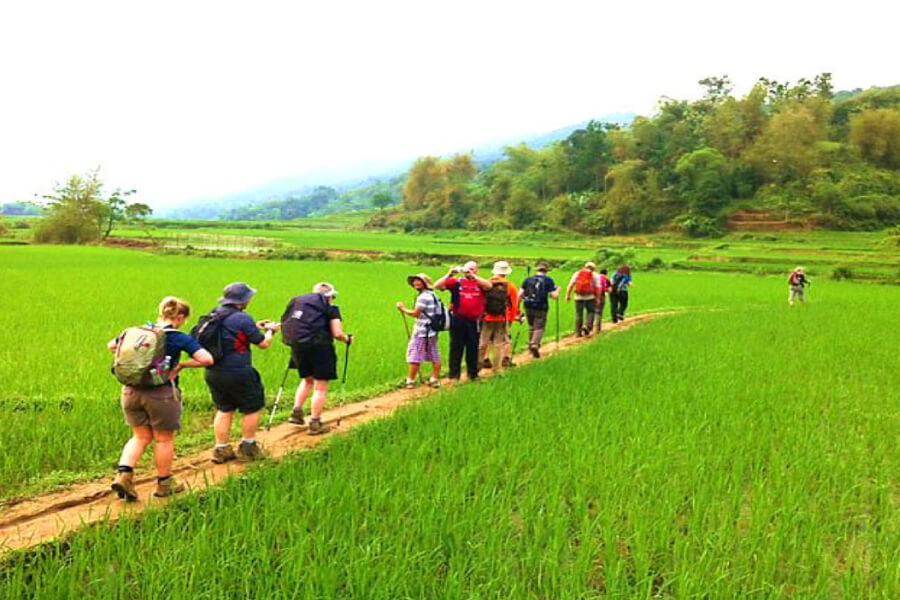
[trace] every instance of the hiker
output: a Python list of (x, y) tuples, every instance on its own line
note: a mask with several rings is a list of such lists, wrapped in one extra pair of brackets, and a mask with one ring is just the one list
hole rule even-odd
[(287, 422), (296, 425), (304, 425), (304, 404), (312, 393), (310, 419), (308, 430), (309, 435), (320, 435), (329, 431), (331, 427), (322, 423), (321, 418), (326, 401), (329, 381), (337, 379), (337, 358), (334, 346), (335, 339), (351, 345), (353, 337), (343, 331), (340, 309), (334, 302), (339, 293), (331, 283), (321, 282), (313, 286), (311, 293), (293, 297), (282, 315), (283, 341), (291, 347), (292, 358), (291, 363), (298, 371), (301, 381), (295, 394), (293, 411)]
[(511, 359), (508, 355), (503, 357), (504, 348), (509, 342), (510, 323), (519, 318), (518, 305), (518, 292), (516, 286), (507, 278), (513, 270), (507, 261), (498, 261), (493, 264), (491, 281), (492, 287), (485, 291), (485, 308), (479, 345), (479, 356), (483, 358), (482, 367), (487, 368), (506, 368), (511, 366)]
[(630, 268), (626, 265), (621, 265), (617, 270), (612, 279), (612, 286), (609, 293), (612, 317), (613, 323), (623, 321), (628, 304), (628, 292), (630, 285), (633, 285)]
[[(238, 459), (244, 463), (263, 458), (266, 454), (255, 438), (260, 417), (265, 405), (265, 390), (258, 371), (252, 366), (251, 344), (263, 350), (270, 346), (275, 332), (280, 329), (280, 324), (269, 320), (256, 321), (245, 311), (257, 291), (245, 283), (237, 282), (226, 286), (222, 297), (218, 299), (219, 307), (210, 313), (220, 320), (221, 326), (222, 356), (213, 366), (206, 369), (205, 379), (217, 410), (214, 419), (214, 431), (215, 443), (211, 457), (212, 462), (219, 464)], [(236, 454), (230, 443), (230, 433), (235, 410), (241, 413), (241, 440)]]
[(605, 304), (605, 299), (612, 287), (612, 283), (608, 275), (608, 270), (604, 268), (599, 271), (600, 283), (596, 304), (595, 331), (598, 333), (602, 331), (602, 320)]
[(416, 319), (415, 325), (407, 347), (407, 361), (409, 365), (409, 372), (403, 385), (409, 389), (414, 388), (416, 384), (416, 379), (419, 375), (421, 362), (432, 362), (432, 374), (427, 383), (434, 388), (440, 387), (440, 380), (441, 358), (438, 346), (438, 334), (439, 328), (435, 321), (441, 318), (443, 305), (432, 290), (432, 282), (428, 275), (420, 273), (408, 277), (407, 281), (418, 293), (414, 309), (407, 309), (401, 301), (396, 304), (398, 310), (402, 313)]
[(547, 275), (548, 267), (545, 263), (539, 263), (536, 269), (536, 274), (525, 279), (522, 283), (519, 298), (520, 303), (524, 305), (525, 313), (529, 329), (528, 346), (529, 351), (534, 358), (540, 358), (540, 347), (547, 320), (549, 305), (548, 297), (558, 298), (560, 291), (554, 280)]
[(805, 292), (805, 286), (812, 284), (806, 277), (801, 266), (797, 266), (791, 273), (788, 278), (789, 290), (789, 306), (793, 308), (795, 299), (797, 299), (805, 305), (806, 301)]
[(493, 286), (489, 280), (477, 276), (478, 266), (475, 261), (469, 261), (463, 265), (451, 268), (449, 272), (435, 282), (434, 289), (450, 291), (451, 297), (451, 312), (452, 316), (450, 334), (449, 378), (454, 382), (460, 379), (463, 355), (464, 353), (469, 381), (478, 379), (479, 363), (479, 343), (480, 321), (484, 313), (485, 305), (485, 292)]
[[(174, 434), (179, 429), (182, 406), (178, 375), (182, 369), (205, 367), (213, 364), (213, 358), (194, 337), (178, 331), (190, 314), (190, 306), (182, 300), (169, 295), (159, 303), (157, 322), (149, 327), (128, 329), (106, 346), (117, 355), (113, 370), (120, 379), (146, 382), (147, 385), (123, 384), (121, 395), (121, 403), (126, 423), (132, 427), (132, 436), (124, 446), (117, 468), (117, 474), (111, 487), (119, 497), (131, 502), (138, 499), (134, 481), (134, 468), (148, 445), (154, 441), (154, 460), (157, 471), (157, 485), (153, 496), (164, 497), (183, 491), (186, 487), (177, 481), (171, 471), (174, 454)], [(146, 333), (154, 335), (154, 343), (164, 343), (164, 358), (160, 369), (151, 363), (149, 367), (156, 371), (155, 375), (145, 366), (138, 372), (127, 374), (128, 368), (137, 369), (137, 361), (130, 361), (139, 349), (148, 347)], [(179, 357), (183, 351), (191, 359), (181, 362)], [(158, 337), (154, 330), (162, 333), (163, 340)]]
[(573, 274), (566, 291), (566, 301), (570, 302), (574, 293), (575, 303), (575, 331), (577, 337), (589, 336), (593, 329), (597, 300), (601, 283), (600, 277), (595, 271), (595, 263), (588, 261), (582, 269)]

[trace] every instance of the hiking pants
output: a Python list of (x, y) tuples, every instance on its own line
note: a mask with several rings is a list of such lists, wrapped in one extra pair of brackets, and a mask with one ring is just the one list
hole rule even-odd
[(628, 303), (628, 291), (610, 292), (612, 319), (614, 323), (623, 320)]
[(527, 321), (529, 328), (529, 348), (540, 349), (543, 335), (546, 327), (547, 317), (547, 310), (540, 310), (530, 309), (526, 307), (525, 311)]
[(461, 373), (461, 366), (463, 354), (465, 353), (467, 372), (470, 380), (478, 377), (479, 363), (478, 351), (479, 347), (479, 321), (457, 317), (453, 317), (451, 322), (450, 337), (449, 378), (459, 378)]
[(599, 332), (602, 330), (602, 321), (603, 313), (605, 305), (605, 294), (600, 296), (596, 303), (595, 314), (596, 316), (595, 321), (596, 331)]
[[(576, 316), (575, 327), (577, 336), (582, 336), (585, 329), (589, 332), (592, 332), (595, 315), (596, 300), (593, 298), (586, 300), (575, 300), (575, 306)], [(584, 317), (584, 313), (587, 313), (586, 323)]]

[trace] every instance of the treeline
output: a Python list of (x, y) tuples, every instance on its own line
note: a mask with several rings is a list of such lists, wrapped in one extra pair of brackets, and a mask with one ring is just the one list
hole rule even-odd
[(900, 86), (834, 94), (829, 72), (793, 84), (761, 79), (745, 97), (735, 98), (729, 76), (707, 78), (699, 82), (706, 90), (702, 99), (693, 102), (663, 98), (654, 117), (637, 117), (629, 127), (593, 122), (562, 140), (538, 150), (522, 145), (505, 148), (505, 158), (479, 171), (470, 154), (443, 159), (429, 156), (418, 159), (408, 172), (400, 207), (373, 216), (372, 226), (400, 225), (406, 228), (561, 228), (596, 234), (643, 232), (669, 228), (696, 236), (719, 234), (729, 214), (738, 208), (777, 211), (782, 218), (838, 229), (872, 229), (900, 223)]

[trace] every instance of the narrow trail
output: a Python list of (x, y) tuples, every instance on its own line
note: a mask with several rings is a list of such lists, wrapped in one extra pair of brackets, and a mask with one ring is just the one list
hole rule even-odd
[[(0, 554), (10, 550), (26, 548), (66, 535), (83, 525), (105, 520), (113, 521), (122, 516), (137, 515), (149, 507), (164, 505), (170, 500), (152, 497), (156, 484), (154, 471), (137, 473), (136, 483), (139, 499), (135, 502), (124, 503), (109, 489), (111, 478), (77, 485), (64, 491), (31, 498), (0, 508)], [(257, 436), (275, 461), (289, 453), (314, 447), (331, 436), (341, 434), (362, 423), (387, 416), (397, 408), (455, 387), (448, 384), (437, 390), (422, 386), (412, 390), (402, 389), (356, 403), (331, 408), (323, 413), (323, 421), (331, 425), (331, 432), (318, 436), (307, 435), (307, 426), (297, 426), (286, 423), (275, 426), (269, 431), (261, 430)], [(208, 449), (201, 452), (178, 458), (172, 470), (193, 493), (220, 483), (229, 476), (253, 467), (236, 461), (219, 465), (211, 463)], [(606, 323), (602, 335), (625, 330), (634, 325), (671, 314), (675, 311), (642, 313), (617, 324)], [(551, 336), (548, 342), (546, 334), (542, 354), (548, 356), (591, 340), (572, 336), (560, 339), (559, 348)], [(515, 355), (515, 364), (520, 367), (534, 360), (527, 351)], [(495, 371), (482, 371), (484, 379), (495, 376)]]

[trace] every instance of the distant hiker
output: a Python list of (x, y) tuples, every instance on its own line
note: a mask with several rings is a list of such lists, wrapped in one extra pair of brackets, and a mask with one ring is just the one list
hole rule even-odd
[(599, 333), (602, 331), (602, 320), (605, 304), (605, 299), (611, 290), (613, 284), (608, 276), (608, 272), (605, 268), (600, 270), (599, 274), (600, 280), (600, 285), (597, 297), (596, 306), (595, 331)]
[(432, 374), (428, 382), (431, 387), (440, 387), (441, 358), (438, 346), (438, 332), (446, 328), (447, 314), (443, 304), (433, 291), (431, 279), (424, 273), (408, 276), (407, 281), (418, 293), (414, 309), (407, 309), (402, 302), (397, 302), (397, 309), (406, 315), (416, 318), (415, 325), (407, 347), (407, 361), (409, 365), (409, 372), (404, 383), (406, 388), (414, 388), (422, 362), (432, 362)]
[[(251, 344), (263, 349), (270, 347), (274, 333), (280, 329), (280, 324), (268, 320), (256, 321), (245, 311), (257, 291), (245, 283), (237, 282), (225, 286), (223, 296), (218, 299), (219, 307), (210, 312), (209, 317), (217, 321), (221, 356), (212, 367), (206, 368), (205, 379), (217, 410), (214, 420), (215, 445), (210, 459), (215, 463), (223, 463), (237, 458), (243, 462), (253, 461), (264, 457), (265, 453), (255, 438), (260, 417), (265, 405), (265, 392), (259, 373), (252, 365)], [(233, 415), (236, 410), (242, 414), (241, 421), (242, 438), (236, 454), (230, 443), (230, 437)], [(205, 337), (198, 335), (202, 342)], [(203, 326), (201, 322), (195, 330)]]
[(487, 368), (505, 368), (511, 366), (511, 358), (507, 355), (503, 361), (503, 349), (509, 342), (510, 323), (518, 319), (518, 292), (516, 286), (507, 278), (513, 270), (507, 261), (498, 261), (493, 264), (491, 280), (492, 287), (485, 292), (485, 310), (480, 337), (479, 350), (479, 356), (483, 358), (482, 367)]
[(334, 346), (335, 339), (351, 345), (353, 337), (343, 331), (340, 309), (333, 302), (339, 293), (331, 283), (321, 282), (314, 285), (311, 293), (294, 297), (288, 304), (282, 317), (282, 336), (285, 343), (291, 346), (293, 365), (297, 368), (301, 381), (295, 395), (293, 410), (288, 422), (297, 425), (304, 425), (304, 404), (312, 393), (310, 420), (308, 431), (311, 435), (324, 434), (331, 428), (322, 422), (321, 417), (326, 401), (329, 381), (337, 379), (337, 358)]
[(613, 276), (611, 289), (609, 293), (613, 323), (623, 321), (628, 304), (628, 292), (630, 285), (633, 285), (630, 268), (626, 265), (621, 265)]
[(810, 282), (806, 277), (801, 266), (797, 266), (791, 273), (788, 278), (789, 290), (789, 306), (793, 308), (795, 299), (799, 299), (799, 301), (805, 304), (806, 300), (805, 295), (805, 286), (812, 284)]
[[(126, 423), (132, 427), (133, 434), (123, 449), (112, 488), (120, 498), (130, 501), (138, 500), (134, 479), (134, 468), (147, 446), (155, 440), (154, 459), (157, 470), (157, 485), (154, 496), (164, 497), (183, 491), (185, 486), (177, 482), (171, 471), (174, 454), (174, 433), (179, 429), (182, 406), (178, 375), (182, 369), (209, 366), (213, 364), (213, 357), (196, 339), (178, 330), (190, 315), (190, 306), (179, 298), (168, 296), (159, 303), (157, 323), (128, 329), (106, 345), (116, 355), (113, 371), (122, 384), (121, 403)], [(182, 352), (190, 356), (189, 360), (179, 363)]]
[(435, 281), (434, 289), (450, 291), (451, 297), (451, 312), (452, 316), (450, 334), (449, 376), (452, 381), (460, 379), (462, 358), (465, 352), (467, 373), (470, 380), (477, 380), (479, 367), (479, 330), (480, 322), (485, 310), (485, 291), (491, 289), (493, 283), (477, 276), (478, 266), (475, 261), (469, 261), (462, 266), (451, 268), (448, 274)]
[(540, 263), (536, 269), (536, 274), (527, 278), (522, 282), (521, 291), (519, 298), (524, 307), (529, 328), (528, 349), (534, 358), (540, 358), (540, 347), (547, 320), (547, 313), (549, 309), (548, 297), (557, 298), (560, 291), (554, 280), (547, 275), (548, 267), (545, 263)]
[(595, 263), (588, 261), (582, 269), (573, 274), (566, 291), (566, 302), (570, 301), (574, 293), (575, 301), (575, 332), (578, 337), (590, 335), (593, 329), (597, 300), (601, 284), (600, 276), (595, 272)]

